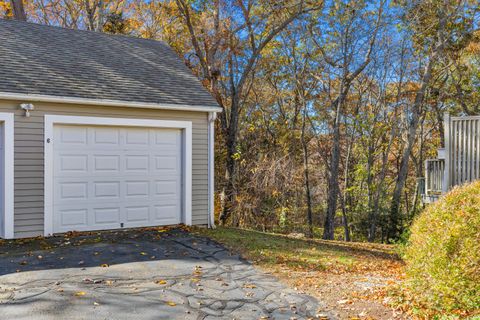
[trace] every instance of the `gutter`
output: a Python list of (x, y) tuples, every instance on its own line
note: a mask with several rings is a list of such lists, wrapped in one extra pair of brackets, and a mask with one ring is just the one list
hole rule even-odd
[(167, 104), (157, 103), (133, 102), (117, 100), (101, 99), (95, 99), (71, 97), (58, 96), (44, 95), (28, 94), (14, 93), (0, 92), (0, 100), (18, 100), (30, 102), (42, 102), (59, 103), (83, 105), (108, 106), (117, 107), (142, 108), (153, 109), (186, 111), (207, 112), (222, 112), (221, 108), (217, 106), (194, 106), (182, 104)]
[(214, 127), (217, 116), (216, 112), (209, 112), (208, 117), (208, 228), (215, 228), (215, 219), (214, 215), (215, 211), (214, 202), (214, 143), (215, 139), (214, 134)]

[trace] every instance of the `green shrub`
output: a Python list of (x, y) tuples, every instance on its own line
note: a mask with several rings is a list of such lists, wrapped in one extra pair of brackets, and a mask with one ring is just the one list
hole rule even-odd
[(480, 180), (471, 184), (455, 188), (436, 203), (429, 205), (415, 221), (412, 227), (409, 242), (405, 250), (406, 272), (405, 289), (415, 297), (417, 303), (429, 309), (444, 312), (459, 310), (475, 314), (480, 308)]

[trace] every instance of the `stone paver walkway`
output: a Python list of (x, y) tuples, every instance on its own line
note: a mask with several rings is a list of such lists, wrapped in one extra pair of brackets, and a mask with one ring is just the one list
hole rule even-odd
[(233, 255), (222, 246), (208, 239), (195, 236), (182, 230), (162, 232), (153, 229), (146, 231), (127, 231), (96, 234), (70, 239), (59, 237), (47, 239), (43, 250), (36, 250), (26, 253), (19, 248), (7, 245), (0, 246), (0, 319), (130, 319), (299, 319), (316, 319), (316, 313), (320, 306), (318, 301), (311, 297), (287, 288), (273, 277), (257, 270), (249, 263), (237, 255)]

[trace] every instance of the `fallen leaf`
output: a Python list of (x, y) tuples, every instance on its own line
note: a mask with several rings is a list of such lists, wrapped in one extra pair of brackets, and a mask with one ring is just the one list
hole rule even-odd
[(169, 301), (168, 300), (167, 305), (172, 306), (176, 306), (176, 303), (174, 302)]
[(343, 299), (345, 300), (338, 300), (337, 303), (340, 304), (349, 304), (352, 302), (348, 299)]
[(82, 291), (78, 291), (80, 292), (77, 292), (73, 295), (76, 296), (82, 296), (86, 295), (86, 292)]
[(140, 254), (144, 256), (148, 254), (145, 252), (140, 252)]
[(167, 283), (167, 281), (165, 280), (158, 280), (154, 282), (157, 284), (162, 285), (163, 285)]

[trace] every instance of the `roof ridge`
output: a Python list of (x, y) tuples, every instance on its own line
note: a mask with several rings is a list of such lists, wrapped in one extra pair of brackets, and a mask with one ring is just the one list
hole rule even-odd
[(115, 37), (145, 41), (159, 43), (168, 47), (171, 48), (165, 41), (156, 39), (146, 38), (125, 34), (115, 34), (84, 29), (77, 29), (65, 27), (57, 25), (50, 25), (44, 24), (34, 21), (24, 21), (13, 19), (0, 18), (0, 22), (13, 23), (32, 26), (33, 27), (37, 27), (55, 29), (70, 32), (84, 33), (93, 35), (109, 37), (115, 38)]

